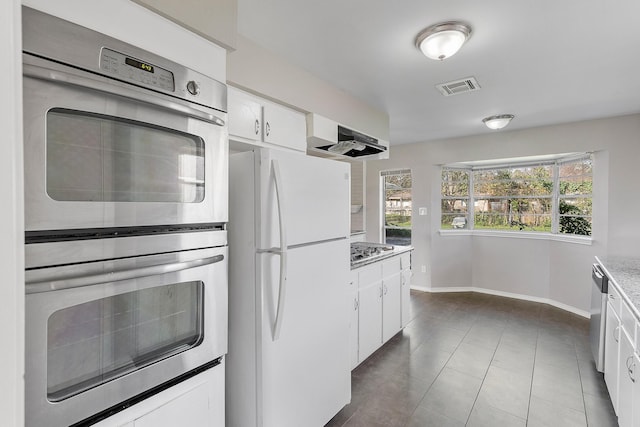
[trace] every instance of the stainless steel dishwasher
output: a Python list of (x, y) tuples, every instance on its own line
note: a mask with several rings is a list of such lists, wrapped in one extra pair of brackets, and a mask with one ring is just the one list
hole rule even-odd
[(600, 372), (604, 372), (604, 342), (606, 311), (606, 299), (608, 291), (608, 278), (599, 264), (595, 263), (592, 266), (592, 287), (590, 329), (590, 342), (596, 368)]

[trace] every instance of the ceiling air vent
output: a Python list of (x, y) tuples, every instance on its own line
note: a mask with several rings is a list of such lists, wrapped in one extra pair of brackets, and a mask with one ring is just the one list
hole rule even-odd
[(436, 88), (445, 96), (449, 96), (479, 90), (480, 86), (474, 77), (470, 77), (458, 80), (440, 84), (436, 85)]

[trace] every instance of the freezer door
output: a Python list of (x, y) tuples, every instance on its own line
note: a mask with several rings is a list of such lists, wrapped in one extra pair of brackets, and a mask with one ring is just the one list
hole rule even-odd
[(348, 163), (313, 157), (298, 153), (275, 150), (258, 150), (259, 171), (259, 214), (257, 220), (259, 224), (259, 249), (282, 247), (280, 227), (281, 222), (286, 229), (286, 244), (289, 246), (349, 236), (350, 230), (350, 167)]
[(286, 296), (280, 312), (282, 323), (279, 337), (274, 341), (273, 330), (279, 297), (280, 262), (277, 255), (266, 253), (258, 255), (261, 274), (262, 305), (259, 370), (261, 386), (258, 395), (258, 418), (263, 420), (261, 427), (275, 427), (324, 426), (350, 399), (349, 308), (348, 283), (349, 279), (349, 240), (332, 242), (295, 248), (288, 251)]

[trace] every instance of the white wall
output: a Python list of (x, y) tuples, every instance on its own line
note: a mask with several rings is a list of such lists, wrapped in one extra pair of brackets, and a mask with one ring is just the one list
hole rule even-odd
[(238, 34), (236, 50), (228, 55), (228, 83), (306, 112), (314, 112), (363, 132), (384, 140), (389, 140), (389, 118), (387, 113), (375, 108), (320, 79), (256, 44)]
[(92, 29), (147, 50), (188, 67), (222, 82), (226, 82), (226, 50), (143, 7), (128, 0), (23, 0), (23, 4), (28, 6)]
[[(412, 243), (415, 247), (413, 286), (426, 289), (464, 287), (473, 287), (520, 295), (540, 300), (549, 300), (583, 314), (589, 311), (590, 289), (589, 267), (595, 255), (611, 254), (640, 257), (640, 222), (636, 219), (640, 208), (637, 184), (640, 180), (640, 114), (516, 131), (487, 132), (485, 135), (413, 144), (391, 146), (389, 160), (367, 162), (367, 240), (377, 241), (381, 238), (379, 172), (383, 169), (412, 168), (414, 212), (419, 207), (429, 207), (429, 216), (413, 216)], [(516, 239), (482, 236), (443, 236), (439, 234), (440, 190), (440, 165), (453, 162), (483, 160), (581, 151), (594, 151), (593, 245), (589, 246), (555, 241)], [(420, 271), (424, 264), (426, 273)]]
[(0, 192), (3, 202), (0, 212), (0, 269), (2, 273), (2, 280), (0, 284), (0, 300), (2, 304), (0, 311), (0, 342), (4, 343), (0, 356), (0, 417), (2, 426), (19, 426), (24, 424), (24, 280), (23, 236), (24, 236), (22, 191), (22, 143), (21, 56), (20, 4), (19, 0), (0, 1), (0, 55), (3, 59), (3, 77), (0, 81), (0, 128), (2, 130), (2, 154), (0, 158)]

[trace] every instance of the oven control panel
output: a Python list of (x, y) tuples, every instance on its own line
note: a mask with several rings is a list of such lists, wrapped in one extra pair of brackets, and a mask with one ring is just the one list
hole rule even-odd
[(100, 69), (122, 80), (129, 81), (135, 84), (154, 87), (171, 92), (175, 92), (174, 74), (167, 70), (139, 59), (128, 56), (105, 47), (101, 49), (100, 65)]

